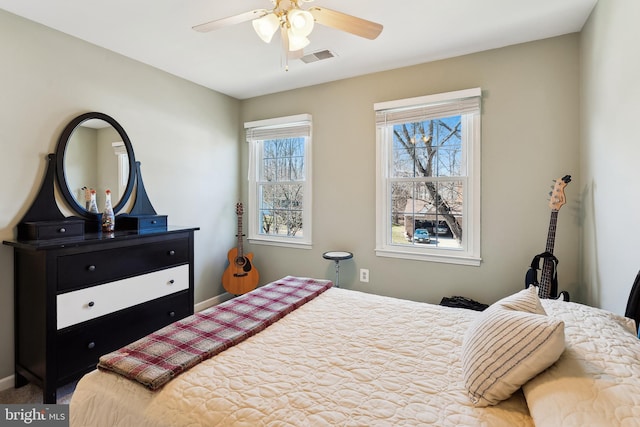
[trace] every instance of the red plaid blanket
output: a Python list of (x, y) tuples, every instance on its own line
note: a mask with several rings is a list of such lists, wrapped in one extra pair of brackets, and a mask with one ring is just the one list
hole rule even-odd
[(176, 322), (116, 351), (99, 358), (98, 369), (114, 372), (140, 383), (152, 390), (158, 389), (178, 374), (259, 332), (328, 289), (333, 285), (330, 281), (288, 276), (280, 280)]

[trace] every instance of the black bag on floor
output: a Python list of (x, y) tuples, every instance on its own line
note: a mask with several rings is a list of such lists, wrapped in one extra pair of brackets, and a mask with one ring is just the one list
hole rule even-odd
[(460, 296), (454, 296), (450, 297), (443, 297), (439, 305), (445, 306), (459, 308), (469, 309), (477, 311), (482, 311), (489, 307), (487, 305), (479, 302), (472, 299)]

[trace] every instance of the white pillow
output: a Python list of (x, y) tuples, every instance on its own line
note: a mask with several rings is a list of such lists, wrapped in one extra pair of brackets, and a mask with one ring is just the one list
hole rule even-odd
[(560, 356), (564, 350), (564, 323), (560, 320), (548, 317), (541, 305), (535, 288), (531, 287), (497, 302), (482, 313), (470, 327), (463, 340), (462, 357), (464, 381), (471, 400), (475, 406), (482, 407), (496, 404), (508, 398), (526, 382), (553, 364)]
[(531, 287), (522, 290), (517, 293), (506, 297), (493, 304), (493, 306), (499, 306), (507, 309), (544, 315), (547, 315), (542, 305), (537, 293), (538, 288), (534, 286), (529, 286)]

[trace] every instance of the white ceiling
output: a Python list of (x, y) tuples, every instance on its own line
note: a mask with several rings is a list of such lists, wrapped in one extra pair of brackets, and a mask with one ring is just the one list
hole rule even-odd
[(279, 33), (269, 45), (257, 38), (250, 21), (208, 33), (193, 32), (191, 26), (251, 10), (273, 7), (269, 0), (26, 0), (0, 0), (0, 8), (228, 95), (241, 99), (470, 53), (580, 31), (598, 0), (317, 0), (302, 6), (306, 9), (312, 5), (332, 9), (383, 24), (384, 29), (379, 37), (372, 41), (316, 24), (305, 53), (328, 49), (338, 56), (327, 60), (306, 64), (298, 60), (289, 61), (289, 71), (285, 71)]

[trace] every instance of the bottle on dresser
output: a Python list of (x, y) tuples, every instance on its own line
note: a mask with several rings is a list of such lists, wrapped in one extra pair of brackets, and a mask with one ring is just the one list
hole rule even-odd
[(96, 199), (96, 192), (94, 189), (90, 189), (89, 204), (88, 210), (92, 213), (98, 213), (98, 211)]
[(111, 191), (107, 189), (105, 194), (106, 198), (105, 202), (105, 206), (102, 219), (102, 232), (113, 232), (115, 229), (115, 217), (114, 212), (112, 207), (111, 196)]

